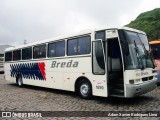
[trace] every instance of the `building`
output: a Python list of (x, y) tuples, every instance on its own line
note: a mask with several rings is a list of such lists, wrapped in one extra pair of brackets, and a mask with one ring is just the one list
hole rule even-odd
[(3, 72), (4, 70), (3, 66), (4, 58), (4, 52), (6, 48), (11, 47), (13, 46), (7, 45), (0, 45), (0, 72)]
[(13, 47), (10, 45), (0, 45), (0, 54), (4, 54), (5, 49), (9, 47)]

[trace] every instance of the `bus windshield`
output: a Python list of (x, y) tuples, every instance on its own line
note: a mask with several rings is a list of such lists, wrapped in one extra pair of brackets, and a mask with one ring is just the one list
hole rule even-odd
[(148, 42), (146, 35), (139, 33), (129, 31), (125, 31), (125, 35), (128, 43), (129, 49), (129, 53), (126, 57), (126, 65), (127, 69), (137, 69), (152, 68), (154, 67), (153, 62), (150, 57), (147, 51), (149, 51), (149, 47)]

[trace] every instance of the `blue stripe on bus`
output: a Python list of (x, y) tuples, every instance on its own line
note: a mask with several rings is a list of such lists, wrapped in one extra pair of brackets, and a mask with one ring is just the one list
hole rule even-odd
[[(37, 63), (26, 63), (12, 64), (10, 65), (11, 71), (10, 69), (11, 77), (15, 77), (19, 74), (22, 75), (23, 78), (27, 79), (42, 80), (46, 80), (45, 67), (45, 66), (44, 62), (41, 62)], [(40, 64), (41, 66), (41, 67), (39, 66)]]

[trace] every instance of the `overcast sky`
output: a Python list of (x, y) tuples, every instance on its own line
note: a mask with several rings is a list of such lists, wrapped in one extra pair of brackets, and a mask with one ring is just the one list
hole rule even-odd
[(99, 28), (119, 27), (127, 24), (131, 21), (135, 19), (140, 13), (151, 10), (156, 8), (160, 8), (160, 0), (0, 0), (0, 44), (18, 45), (23, 44), (24, 40), (27, 40), (27, 43), (60, 36), (85, 30), (86, 29)]

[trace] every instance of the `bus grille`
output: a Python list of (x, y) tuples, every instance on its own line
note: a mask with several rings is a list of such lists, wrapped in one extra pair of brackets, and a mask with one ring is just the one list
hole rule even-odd
[(153, 78), (153, 76), (148, 77), (142, 78), (142, 81), (146, 81), (154, 79)]

